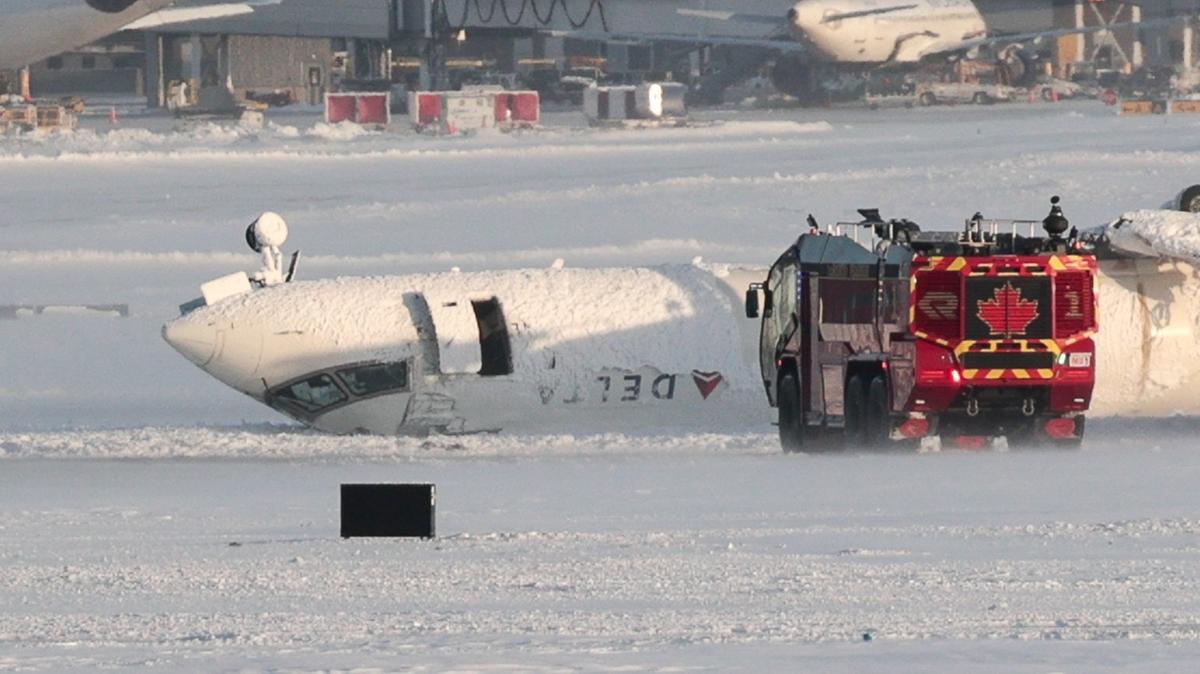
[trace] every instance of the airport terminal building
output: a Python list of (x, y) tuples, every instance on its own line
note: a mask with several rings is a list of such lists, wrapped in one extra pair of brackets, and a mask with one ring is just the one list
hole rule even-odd
[[(220, 86), (242, 99), (250, 92), (312, 103), (346, 85), (453, 88), (460, 79), (435, 79), (446, 67), (511, 74), (530, 64), (562, 68), (568, 59), (593, 60), (610, 73), (634, 75), (685, 71), (693, 75), (724, 69), (726, 81), (752, 75), (773, 57), (769, 51), (737, 48), (706, 48), (678, 43), (582, 40), (551, 36), (548, 31), (683, 33), (762, 37), (764, 25), (682, 18), (678, 9), (697, 7), (695, 0), (432, 0), (288, 0), (277, 5), (259, 6), (253, 13), (171, 24), (117, 36), (33, 66), (35, 94), (111, 91), (145, 96), (150, 106), (166, 105), (174, 84), (189, 83), (194, 91)], [(1066, 78), (1082, 70), (1106, 69), (1128, 73), (1144, 66), (1164, 66), (1188, 73), (1197, 59), (1194, 21), (1178, 17), (1194, 10), (1188, 0), (1157, 0), (1135, 4), (1113, 0), (974, 0), (991, 31), (1003, 33), (1123, 24), (1115, 30), (1056, 37), (1025, 48), (1037, 52), (1052, 75)], [(737, 4), (737, 11), (784, 18), (792, 0), (748, 0)], [(1128, 26), (1146, 21), (1145, 29)]]

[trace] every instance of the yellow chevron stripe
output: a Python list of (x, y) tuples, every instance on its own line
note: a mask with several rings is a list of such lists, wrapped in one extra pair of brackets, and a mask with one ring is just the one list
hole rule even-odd
[(1049, 369), (1038, 369), (1036, 371), (1041, 379), (1049, 379), (1053, 378), (1053, 370)]

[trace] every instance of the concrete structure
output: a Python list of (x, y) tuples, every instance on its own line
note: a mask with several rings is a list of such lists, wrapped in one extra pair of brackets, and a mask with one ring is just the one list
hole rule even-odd
[(152, 104), (163, 105), (173, 82), (187, 82), (201, 91), (214, 87), (229, 87), (236, 96), (245, 96), (246, 92), (276, 92), (290, 96), (297, 101), (320, 104), (324, 92), (336, 89), (342, 79), (388, 79), (389, 71), (388, 41), (393, 35), (395, 0), (289, 0), (278, 5), (260, 6), (251, 14), (177, 24), (146, 32), (147, 76), (146, 96)]
[(38, 97), (50, 97), (63, 94), (73, 94), (137, 96), (143, 94), (145, 58), (142, 49), (142, 41), (135, 35), (118, 34), (89, 45), (42, 60), (30, 66), (31, 95)]

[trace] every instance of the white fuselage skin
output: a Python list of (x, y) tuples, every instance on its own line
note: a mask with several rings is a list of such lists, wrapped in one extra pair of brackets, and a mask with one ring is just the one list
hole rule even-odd
[[(334, 433), (415, 434), (501, 431), (578, 432), (599, 421), (605, 429), (742, 427), (771, 421), (757, 367), (760, 320), (744, 318), (739, 291), (766, 276), (766, 269), (713, 270), (682, 267), (596, 270), (541, 270), (332, 279), (284, 284), (225, 299), (167, 323), (163, 337), (178, 351), (220, 381), (322, 431)], [(1097, 348), (1097, 382), (1090, 414), (1131, 416), (1200, 415), (1200, 361), (1194, 358), (1200, 322), (1200, 272), (1187, 262), (1148, 259), (1101, 261), (1096, 287), (1101, 309)], [(510, 373), (482, 375), (482, 336), (472, 304), (485, 299), (499, 299), (510, 345)], [(389, 390), (356, 395), (346, 368), (379, 366), (384, 363), (404, 363), (405, 382)], [(299, 408), (277, 395), (295, 381), (301, 394), (334, 402), (316, 412)]]
[[(950, 48), (955, 44), (984, 34), (987, 26), (978, 8), (969, 0), (799, 0), (788, 13), (789, 27), (796, 36), (812, 46), (817, 56), (828, 61), (844, 63), (877, 64), (895, 62), (906, 63), (919, 61), (929, 51)], [(836, 19), (837, 15), (907, 5), (914, 7), (874, 14)]]
[(75, 48), (114, 33), (135, 20), (168, 6), (173, 0), (137, 0), (127, 5), (120, 0), (100, 0), (90, 3), (85, 0), (4, 0), (0, 5), (0, 69), (20, 68), (61, 52)]
[[(689, 265), (655, 268), (533, 270), (333, 279), (287, 283), (227, 298), (165, 324), (162, 336), (178, 351), (218, 380), (315, 428), (332, 433), (410, 434), (538, 430), (621, 429), (767, 422), (771, 410), (761, 403), (762, 389), (752, 365), (758, 337), (757, 322), (741, 318), (741, 290), (763, 273), (714, 272)], [(507, 358), (486, 357), (485, 335), (503, 331)], [(476, 311), (488, 301), (496, 301), (503, 314), (485, 327)], [(387, 385), (387, 364), (406, 379)], [(360, 379), (382, 389), (355, 393)], [(508, 372), (495, 369), (498, 361), (508, 362)]]

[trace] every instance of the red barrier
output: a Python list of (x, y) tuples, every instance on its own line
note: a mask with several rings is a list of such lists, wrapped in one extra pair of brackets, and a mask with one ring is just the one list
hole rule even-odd
[(325, 100), (325, 121), (328, 123), (339, 123), (345, 121), (354, 121), (356, 109), (355, 100), (353, 96), (334, 94), (327, 94)]
[(389, 98), (388, 94), (368, 94), (356, 96), (356, 121), (361, 124), (386, 124), (390, 122)]
[(390, 92), (344, 92), (340, 93), (326, 93), (325, 98), (325, 122), (336, 123), (347, 121), (363, 124), (386, 124), (390, 122)]
[(513, 102), (511, 106), (513, 121), (531, 124), (538, 124), (540, 121), (540, 101), (539, 94), (535, 91), (529, 92), (517, 92), (512, 95)]
[(420, 125), (430, 124), (435, 122), (442, 116), (442, 104), (440, 94), (432, 92), (419, 92), (417, 95), (417, 124)]

